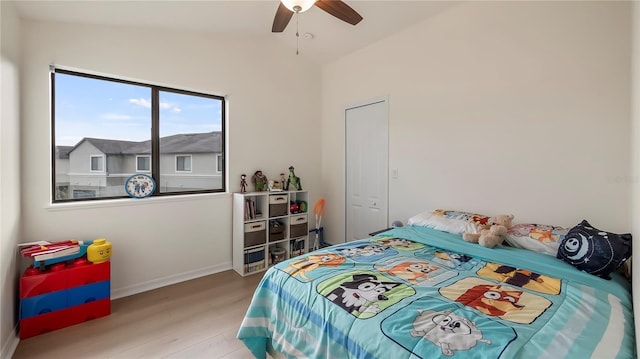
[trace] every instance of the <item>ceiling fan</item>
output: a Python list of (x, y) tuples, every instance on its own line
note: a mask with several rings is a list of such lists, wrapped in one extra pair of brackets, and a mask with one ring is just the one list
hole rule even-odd
[(350, 24), (356, 25), (364, 18), (353, 9), (341, 0), (282, 0), (279, 5), (276, 13), (272, 27), (272, 32), (276, 33), (284, 31), (292, 17), (294, 13), (300, 13), (306, 11), (314, 5), (335, 17)]

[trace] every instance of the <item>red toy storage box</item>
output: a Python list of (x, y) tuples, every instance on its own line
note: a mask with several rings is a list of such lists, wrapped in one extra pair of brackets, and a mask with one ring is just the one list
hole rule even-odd
[(31, 268), (27, 269), (20, 280), (20, 338), (25, 339), (46, 332), (58, 329), (110, 314), (110, 262), (92, 264), (78, 259), (74, 264), (68, 266), (60, 265), (52, 265), (50, 271), (44, 272)]
[(101, 317), (106, 316), (110, 314), (110, 298), (104, 299), (48, 313), (27, 318), (20, 321), (20, 338), (25, 339), (45, 333)]

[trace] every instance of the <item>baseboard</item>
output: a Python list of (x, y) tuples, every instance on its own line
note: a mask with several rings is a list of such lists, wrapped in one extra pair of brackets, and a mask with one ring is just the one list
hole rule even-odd
[(213, 274), (232, 269), (232, 262), (229, 262), (203, 268), (196, 270), (173, 275), (165, 277), (118, 289), (112, 290), (111, 295), (111, 299), (116, 299), (144, 292), (155, 289), (189, 280), (194, 279)]
[(16, 350), (20, 340), (16, 333), (18, 333), (17, 325), (7, 339), (5, 344), (2, 349), (0, 353), (0, 358), (4, 359), (12, 358)]

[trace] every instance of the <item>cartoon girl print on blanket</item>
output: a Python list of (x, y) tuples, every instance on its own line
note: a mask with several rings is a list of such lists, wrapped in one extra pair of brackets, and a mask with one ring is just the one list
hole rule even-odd
[(390, 306), (407, 297), (415, 294), (415, 290), (404, 284), (392, 280), (378, 273), (367, 271), (347, 271), (326, 280), (317, 285), (317, 291), (328, 300), (339, 307), (358, 318), (362, 319), (366, 319), (374, 316)]
[(504, 349), (517, 337), (514, 330), (490, 318), (473, 311), (459, 308), (455, 304), (431, 297), (423, 297), (394, 312), (380, 324), (384, 334), (416, 357), (426, 358), (451, 357), (459, 353), (463, 357), (478, 357), (499, 358)]

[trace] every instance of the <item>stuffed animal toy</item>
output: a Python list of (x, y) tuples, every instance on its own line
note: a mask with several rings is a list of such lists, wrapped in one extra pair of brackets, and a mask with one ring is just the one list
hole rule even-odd
[(498, 215), (490, 219), (490, 225), (478, 225), (478, 233), (463, 233), (463, 239), (469, 242), (478, 243), (483, 246), (490, 248), (502, 244), (514, 217), (513, 215)]

